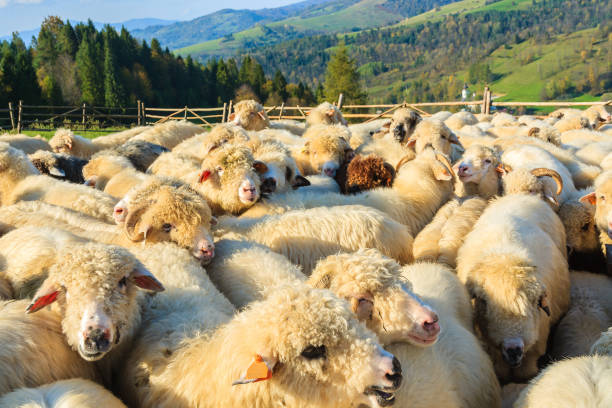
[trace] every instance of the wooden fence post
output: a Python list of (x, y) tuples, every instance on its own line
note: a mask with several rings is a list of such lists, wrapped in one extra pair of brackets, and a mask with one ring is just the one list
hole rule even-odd
[(13, 112), (12, 102), (8, 102), (9, 114), (11, 123), (11, 127), (13, 131), (15, 128), (15, 124)]
[(18, 109), (18, 118), (17, 129), (17, 133), (21, 133), (22, 127), (22, 111), (23, 107), (22, 100), (19, 100)]
[(488, 86), (485, 86), (483, 93), (483, 100), (481, 108), (481, 113), (486, 114), (487, 104), (487, 100)]
[(491, 112), (492, 97), (492, 93), (490, 89), (488, 89), (487, 92), (487, 105), (486, 114), (490, 114)]
[(187, 118), (187, 112), (188, 108), (186, 105), (184, 108), (184, 120), (188, 119)]
[(137, 102), (137, 126), (140, 126), (141, 124), (141, 102), (139, 99)]
[(145, 126), (147, 125), (146, 108), (144, 102), (141, 102), (141, 112), (142, 118), (141, 125)]
[(223, 107), (222, 118), (221, 122), (224, 123), (226, 122), (226, 117), (227, 103), (224, 103)]
[(343, 93), (340, 93), (337, 104), (338, 109), (342, 109), (344, 96), (343, 97)]
[(281, 120), (282, 118), (282, 116), (284, 112), (284, 104), (285, 106), (284, 101), (281, 105), (278, 120)]
[(83, 130), (85, 130), (86, 114), (86, 103), (83, 103), (82, 108), (82, 126)]
[(232, 112), (233, 106), (233, 100), (230, 100), (227, 113), (227, 123), (228, 121), (229, 123)]

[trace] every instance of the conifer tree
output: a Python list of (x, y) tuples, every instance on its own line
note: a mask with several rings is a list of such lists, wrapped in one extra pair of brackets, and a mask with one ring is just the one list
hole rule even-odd
[(349, 57), (345, 46), (341, 46), (331, 58), (328, 64), (325, 76), (323, 91), (325, 99), (329, 101), (334, 101), (338, 99), (340, 93), (343, 93), (345, 102), (356, 104), (365, 103), (367, 95), (362, 89), (360, 83), (355, 61)]

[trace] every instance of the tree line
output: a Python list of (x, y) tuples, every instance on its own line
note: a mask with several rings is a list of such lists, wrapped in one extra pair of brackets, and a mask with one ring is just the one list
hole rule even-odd
[(39, 34), (28, 48), (16, 33), (10, 41), (0, 41), (0, 106), (5, 106), (10, 101), (22, 100), (30, 104), (71, 105), (85, 103), (96, 106), (123, 107), (135, 105), (137, 100), (143, 101), (147, 106), (174, 107), (183, 105), (206, 107), (222, 105), (225, 101), (252, 98), (268, 104), (284, 103), (307, 106), (317, 101), (314, 92), (302, 82), (288, 83), (280, 70), (268, 77), (257, 60), (247, 55), (240, 59), (212, 60), (203, 65), (189, 57), (177, 57), (155, 39), (150, 42), (136, 40), (124, 27), (118, 32), (109, 25), (98, 31), (91, 22), (74, 25), (57, 17), (48, 17), (43, 23)]

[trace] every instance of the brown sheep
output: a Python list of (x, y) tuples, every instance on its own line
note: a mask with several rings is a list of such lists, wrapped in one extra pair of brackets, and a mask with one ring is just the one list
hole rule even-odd
[(358, 155), (348, 163), (344, 163), (336, 173), (335, 179), (339, 186), (342, 194), (352, 194), (380, 187), (391, 187), (395, 176), (395, 168), (381, 158), (375, 155), (364, 156)]

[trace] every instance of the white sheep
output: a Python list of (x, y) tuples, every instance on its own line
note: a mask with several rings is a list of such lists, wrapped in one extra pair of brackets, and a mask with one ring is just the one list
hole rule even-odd
[(499, 156), (495, 149), (479, 144), (474, 144), (467, 148), (460, 160), (455, 163), (453, 169), (457, 177), (455, 184), (455, 194), (460, 197), (478, 196), (485, 199), (489, 199), (499, 194), (501, 187), (500, 175), (499, 167), (500, 163)]
[(448, 127), (454, 131), (460, 130), (463, 126), (470, 125), (474, 125), (479, 122), (477, 118), (471, 113), (466, 111), (461, 111), (453, 114), (443, 121)]
[(552, 347), (550, 353), (553, 358), (559, 360), (588, 354), (593, 344), (607, 328), (612, 326), (612, 281), (606, 276), (584, 272), (570, 272), (571, 283), (570, 290), (570, 307), (566, 314), (559, 322), (552, 340)]
[(116, 202), (114, 198), (102, 192), (88, 188), (86, 186), (69, 183), (40, 174), (24, 153), (4, 143), (0, 143), (0, 172), (2, 176), (0, 182), (0, 193), (2, 205), (6, 206), (20, 201), (29, 201), (38, 200), (76, 210), (105, 221), (112, 222), (112, 210)]
[(413, 238), (408, 228), (392, 219), (387, 215), (370, 207), (358, 206), (337, 206), (329, 208), (324, 207), (291, 211), (281, 215), (267, 216), (260, 219), (221, 217), (218, 225), (219, 231), (234, 232), (243, 235), (245, 238), (267, 246), (273, 250), (286, 256), (294, 263), (303, 267), (305, 273), (309, 274), (319, 259), (338, 252), (352, 252), (361, 248), (374, 248), (403, 264), (413, 262), (412, 247)]
[(124, 404), (109, 391), (94, 382), (78, 378), (55, 382), (35, 388), (22, 388), (0, 397), (0, 408), (28, 407), (29, 408), (70, 408), (74, 407), (87, 408), (127, 408)]
[(125, 143), (126, 141), (148, 129), (148, 127), (138, 127), (105, 136), (98, 137), (92, 140), (87, 139), (81, 136), (74, 134), (71, 130), (62, 128), (57, 130), (48, 143), (54, 152), (69, 154), (80, 158), (87, 159), (97, 152)]
[(130, 161), (126, 158), (121, 156), (107, 155), (93, 157), (83, 168), (83, 176), (87, 185), (92, 186), (116, 198), (121, 198), (127, 194), (130, 189), (148, 180), (153, 176), (145, 174), (136, 170)]
[(504, 380), (516, 379), (525, 380), (537, 374), (537, 359), (545, 353), (550, 327), (557, 322), (569, 306), (569, 276), (565, 250), (565, 233), (562, 223), (552, 209), (539, 198), (527, 195), (517, 194), (503, 197), (495, 200), (489, 205), (466, 238), (464, 244), (459, 250), (457, 260), (457, 274), (475, 299), (476, 326), (480, 329), (494, 363), (497, 375)]
[(578, 357), (561, 361), (549, 366), (538, 375), (522, 393), (514, 405), (515, 408), (528, 408), (547, 407), (570, 408), (578, 407), (601, 408), (612, 406), (612, 393), (610, 393), (610, 384), (612, 380), (612, 355), (595, 355)]
[(397, 174), (392, 188), (382, 187), (352, 195), (345, 195), (333, 193), (322, 194), (298, 190), (296, 195), (288, 196), (272, 196), (263, 203), (267, 208), (267, 213), (281, 213), (294, 208), (312, 208), (324, 206), (347, 205), (362, 205), (375, 208), (385, 213), (395, 220), (407, 226), (411, 235), (415, 235), (432, 219), (436, 212), (448, 199), (452, 191), (453, 172), (447, 158), (428, 147), (415, 159), (401, 164), (396, 168)]
[[(178, 349), (164, 355), (161, 362), (152, 361), (148, 350), (155, 351), (159, 342), (163, 342), (168, 328), (162, 328), (155, 339), (136, 348), (126, 367), (132, 367), (128, 386), (137, 397), (139, 405), (160, 407), (269, 405), (281, 399), (290, 406), (327, 406), (340, 400), (381, 406), (393, 398), (393, 392), (401, 381), (400, 367), (392, 355), (384, 351), (371, 333), (352, 316), (347, 304), (326, 291), (310, 289), (303, 284), (283, 286), (264, 301), (255, 302), (223, 326), (216, 328), (206, 322), (205, 316), (223, 312), (217, 304), (203, 303), (206, 314), (200, 312), (205, 321), (199, 321), (201, 333), (186, 334)], [(196, 293), (166, 299), (167, 312), (178, 311), (186, 301), (196, 296), (207, 299)], [(207, 378), (207, 387), (201, 387), (201, 378)], [(217, 362), (222, 355), (225, 361), (224, 365)]]
[(180, 143), (199, 133), (205, 131), (199, 126), (184, 120), (178, 121), (172, 120), (167, 122), (153, 126), (134, 136), (131, 140), (135, 141), (140, 140), (153, 143), (164, 147), (171, 150)]
[(32, 154), (38, 151), (52, 151), (51, 147), (48, 142), (39, 135), (35, 137), (31, 137), (24, 134), (10, 135), (12, 134), (4, 134), (0, 136), (0, 142), (4, 142), (9, 144), (14, 148), (21, 150), (27, 154)]
[(332, 104), (328, 102), (324, 102), (319, 105), (307, 113), (306, 124), (307, 127), (318, 125), (329, 125), (340, 124), (346, 126), (347, 122), (343, 116), (339, 108)]
[(453, 268), (456, 266), (456, 259), (457, 253), (464, 240), (486, 207), (488, 203), (485, 199), (479, 197), (453, 198), (439, 209), (433, 219), (415, 238), (413, 246), (413, 253), (416, 261), (430, 261), (443, 263)]

